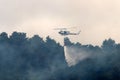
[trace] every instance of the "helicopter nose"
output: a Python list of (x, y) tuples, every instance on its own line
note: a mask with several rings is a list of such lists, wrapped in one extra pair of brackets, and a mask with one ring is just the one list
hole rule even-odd
[(62, 32), (57, 32), (60, 33)]

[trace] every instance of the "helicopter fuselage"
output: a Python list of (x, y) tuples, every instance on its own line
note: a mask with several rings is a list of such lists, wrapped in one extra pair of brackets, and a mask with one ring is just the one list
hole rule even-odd
[(71, 33), (68, 31), (60, 31), (59, 34), (64, 35), (69, 35)]
[(73, 35), (79, 35), (79, 31), (78, 33), (70, 33), (70, 31), (59, 31), (58, 33), (62, 35), (62, 36)]

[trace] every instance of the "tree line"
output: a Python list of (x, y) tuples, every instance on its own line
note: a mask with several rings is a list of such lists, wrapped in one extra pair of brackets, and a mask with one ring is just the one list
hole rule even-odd
[(30, 38), (26, 37), (26, 33), (17, 32), (13, 32), (9, 37), (8, 34), (6, 32), (2, 32), (0, 35), (0, 80), (119, 80), (120, 78), (120, 44), (115, 43), (115, 41), (110, 38), (111, 39), (104, 40), (102, 46), (93, 46), (92, 44), (88, 45), (83, 45), (80, 43), (73, 43), (68, 39), (70, 38), (65, 38), (65, 40), (64, 41), (66, 46), (73, 46), (85, 51), (86, 51), (87, 54), (91, 54), (91, 56), (81, 61), (76, 65), (69, 67), (66, 62), (64, 54), (64, 47), (62, 46), (54, 40), (49, 37), (50, 36), (46, 37), (46, 40), (44, 40), (38, 35), (34, 35), (34, 36)]

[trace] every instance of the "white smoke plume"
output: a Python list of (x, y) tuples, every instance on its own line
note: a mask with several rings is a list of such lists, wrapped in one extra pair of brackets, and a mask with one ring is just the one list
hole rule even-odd
[(79, 62), (91, 56), (89, 55), (91, 54), (89, 54), (85, 51), (81, 49), (74, 46), (64, 46), (65, 57), (68, 64), (68, 66), (72, 66), (77, 64)]

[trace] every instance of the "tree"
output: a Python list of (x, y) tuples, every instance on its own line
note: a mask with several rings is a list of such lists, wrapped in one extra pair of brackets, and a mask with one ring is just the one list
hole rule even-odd
[(26, 42), (27, 38), (26, 37), (26, 33), (22, 33), (18, 32), (20, 33), (16, 32), (13, 32), (11, 36), (10, 37), (10, 43), (13, 44), (17, 45), (21, 45)]
[(8, 34), (6, 32), (2, 32), (0, 35), (0, 43), (3, 43), (8, 42)]
[(116, 45), (115, 41), (110, 38), (110, 39), (103, 41), (102, 47), (103, 51), (108, 52), (106, 53), (111, 53), (115, 51), (116, 47)]

